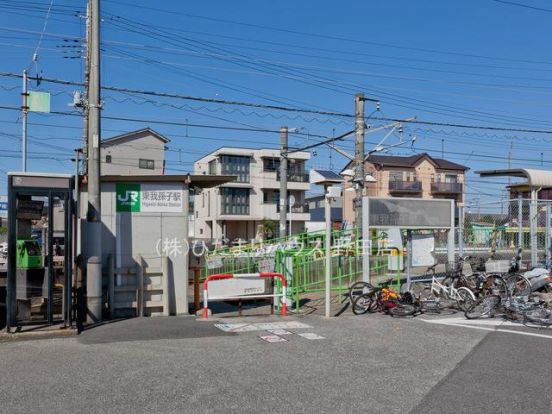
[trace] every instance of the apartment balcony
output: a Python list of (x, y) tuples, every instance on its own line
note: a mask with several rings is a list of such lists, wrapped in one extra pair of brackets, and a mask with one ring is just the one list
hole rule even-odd
[(431, 192), (434, 194), (463, 194), (463, 184), (461, 183), (433, 182), (435, 183), (431, 183)]
[[(310, 221), (310, 215), (307, 206), (298, 205), (291, 208), (291, 217), (293, 221)], [(274, 220), (279, 220), (280, 206), (276, 203), (264, 203), (262, 208), (264, 218)], [(288, 206), (286, 216), (288, 221), (290, 217)]]
[(419, 181), (389, 181), (389, 193), (407, 193), (416, 194), (422, 192), (422, 183)]
[[(290, 171), (289, 173), (288, 171), (288, 182), (307, 183), (309, 183), (309, 174), (307, 173)], [(280, 181), (280, 172), (276, 170), (276, 177), (277, 181)]]
[[(288, 180), (287, 182), (288, 190), (292, 190), (305, 191), (310, 188), (309, 177), (308, 173), (298, 173), (290, 172), (288, 175)], [(279, 171), (271, 171), (265, 170), (263, 171), (261, 188), (272, 189), (280, 189), (280, 175)]]

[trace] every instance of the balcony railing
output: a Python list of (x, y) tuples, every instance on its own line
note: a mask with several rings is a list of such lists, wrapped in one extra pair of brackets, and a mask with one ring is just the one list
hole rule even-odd
[(394, 192), (407, 192), (416, 193), (422, 191), (422, 183), (419, 181), (389, 181), (389, 191)]
[[(308, 183), (309, 181), (309, 175), (308, 173), (296, 172), (288, 172), (288, 182), (293, 182)], [(280, 181), (280, 174), (279, 169), (276, 173), (277, 181)]]
[(463, 191), (463, 184), (461, 183), (433, 182), (435, 183), (431, 183), (431, 193), (452, 194), (461, 194)]
[[(294, 213), (309, 213), (308, 206), (298, 205), (299, 206), (294, 206), (291, 208), (291, 212)], [(276, 204), (276, 212), (279, 213), (280, 211), (280, 205), (278, 204)], [(286, 212), (289, 213), (290, 208), (287, 205)]]

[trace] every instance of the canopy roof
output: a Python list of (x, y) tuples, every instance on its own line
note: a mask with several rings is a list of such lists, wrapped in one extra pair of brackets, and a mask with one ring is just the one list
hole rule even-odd
[(535, 189), (535, 188), (552, 187), (552, 171), (533, 169), (501, 169), (499, 170), (491, 170), (475, 171), (482, 177), (492, 177), (505, 176), (526, 178), (528, 182), (513, 185), (525, 185)]

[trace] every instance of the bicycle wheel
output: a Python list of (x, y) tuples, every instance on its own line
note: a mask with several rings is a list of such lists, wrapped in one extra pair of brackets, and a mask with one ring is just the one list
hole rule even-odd
[(527, 296), (532, 292), (532, 287), (530, 281), (522, 275), (517, 273), (510, 275), (506, 278), (506, 282), (508, 289), (508, 291), (511, 296)]
[(415, 314), (417, 310), (416, 306), (412, 304), (403, 303), (399, 303), (394, 307), (389, 310), (389, 313), (393, 316), (397, 316), (401, 317), (410, 316)]
[(465, 311), (465, 317), (468, 319), (477, 319), (483, 317), (492, 317), (494, 311), (498, 306), (500, 304), (501, 300), (500, 296), (496, 295), (489, 295), (481, 298), (474, 302), (470, 308)]
[(352, 306), (352, 310), (355, 315), (360, 315), (364, 314), (368, 312), (374, 312), (377, 308), (377, 302), (374, 296), (369, 294), (365, 294), (363, 295), (357, 296), (353, 299)]
[(541, 308), (534, 309), (527, 311), (523, 314), (524, 320), (524, 324), (531, 324), (536, 325), (539, 327), (545, 327), (552, 326), (552, 310), (541, 307)]
[(486, 296), (489, 295), (498, 295), (501, 299), (505, 299), (509, 296), (509, 292), (507, 284), (505, 280), (501, 275), (497, 274), (491, 274), (486, 277), (484, 284), (483, 282), (482, 294)]
[(348, 295), (350, 303), (352, 304), (355, 297), (357, 297), (370, 292), (374, 291), (374, 286), (369, 283), (361, 281), (357, 282), (355, 282), (349, 289)]
[(458, 309), (462, 310), (460, 311), (465, 311), (470, 308), (473, 303), (476, 301), (475, 296), (472, 291), (467, 288), (463, 287), (461, 287), (457, 289), (457, 296), (458, 294), (457, 303)]

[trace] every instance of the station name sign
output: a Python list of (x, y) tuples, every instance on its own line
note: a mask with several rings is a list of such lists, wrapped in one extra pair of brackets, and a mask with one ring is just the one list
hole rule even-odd
[(181, 213), (184, 211), (183, 188), (183, 184), (162, 184), (150, 183), (146, 184), (130, 183), (116, 183), (116, 212), (164, 212)]

